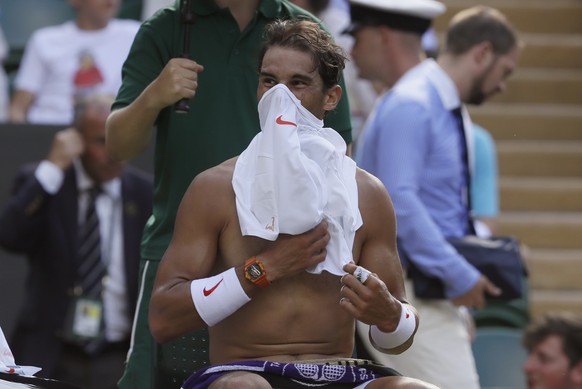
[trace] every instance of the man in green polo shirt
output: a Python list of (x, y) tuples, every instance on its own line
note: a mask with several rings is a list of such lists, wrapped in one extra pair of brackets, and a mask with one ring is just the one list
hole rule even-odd
[[(159, 11), (142, 25), (123, 69), (123, 82), (107, 124), (107, 145), (109, 153), (116, 159), (128, 159), (140, 154), (147, 146), (156, 130), (154, 209), (143, 235), (140, 292), (126, 372), (119, 384), (119, 388), (134, 388), (167, 387), (171, 381), (178, 388), (184, 377), (207, 364), (207, 338), (205, 332), (196, 333), (163, 347), (156, 346), (150, 334), (147, 321), (149, 301), (159, 262), (171, 239), (178, 206), (189, 184), (197, 174), (242, 152), (260, 129), (257, 112), (258, 56), (262, 44), (264, 27), (272, 20), (311, 16), (301, 9), (284, 0), (190, 0), (193, 23), (189, 27), (189, 55), (193, 60), (182, 58), (184, 26), (180, 5), (189, 2), (176, 0), (175, 5)], [(337, 130), (349, 145), (351, 141), (351, 126), (347, 99), (342, 99), (337, 109), (326, 117), (326, 125)], [(189, 112), (177, 113), (173, 104), (184, 98), (189, 99)], [(186, 361), (167, 362), (167, 354), (177, 354), (183, 349), (188, 349), (184, 354)], [(168, 381), (167, 372), (160, 372), (158, 360), (166, 360), (165, 370), (172, 370), (173, 375)]]

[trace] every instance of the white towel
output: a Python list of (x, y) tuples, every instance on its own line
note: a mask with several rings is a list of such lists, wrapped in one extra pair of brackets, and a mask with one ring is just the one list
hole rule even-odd
[(358, 207), (358, 196), (355, 176), (356, 172), (355, 162), (345, 155), (346, 144), (337, 132), (329, 128), (323, 128), (323, 122), (308, 111), (286, 86), (279, 84), (265, 93), (258, 105), (261, 131), (239, 157), (235, 167), (232, 184), (236, 195), (236, 205), (242, 234), (255, 236), (274, 241), (279, 233), (300, 234), (313, 228), (325, 218), (328, 222), (331, 239), (327, 247), (328, 254), (325, 261), (307, 271), (318, 274), (325, 270), (336, 275), (344, 275), (343, 265), (352, 260), (352, 248), (356, 230), (363, 224)]

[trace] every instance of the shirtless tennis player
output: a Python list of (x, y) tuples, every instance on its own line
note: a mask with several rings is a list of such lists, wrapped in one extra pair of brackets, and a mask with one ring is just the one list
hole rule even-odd
[[(298, 234), (281, 234), (273, 241), (242, 234), (233, 182), (236, 157), (198, 175), (187, 190), (178, 212), (173, 239), (160, 265), (150, 306), (150, 327), (156, 341), (163, 342), (208, 325), (210, 337), (210, 362), (216, 367), (194, 374), (182, 388), (247, 388), (302, 387), (306, 384), (330, 382), (328, 388), (435, 388), (430, 384), (380, 371), (360, 361), (347, 360), (353, 354), (355, 319), (371, 325), (371, 340), (381, 351), (400, 354), (411, 345), (418, 323), (414, 308), (406, 303), (402, 273), (396, 249), (395, 215), (388, 194), (379, 180), (362, 170), (356, 168), (357, 195), (362, 224), (355, 233), (352, 251), (354, 261), (343, 266), (344, 275), (335, 275), (327, 271), (316, 274), (305, 271), (325, 261), (329, 250), (331, 224), (324, 220), (308, 231)], [(279, 88), (282, 97), (288, 89), (318, 120), (335, 108), (342, 94), (338, 82), (345, 59), (343, 52), (317, 24), (305, 21), (277, 21), (268, 27), (266, 46), (260, 57), (258, 100), (272, 88)], [(276, 375), (292, 371), (286, 384), (271, 379)]]

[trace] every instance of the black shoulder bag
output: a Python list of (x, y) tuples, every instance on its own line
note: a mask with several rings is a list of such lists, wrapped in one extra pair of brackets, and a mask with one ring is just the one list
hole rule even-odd
[[(493, 283), (502, 290), (501, 296), (487, 296), (488, 299), (505, 300), (513, 300), (522, 296), (523, 280), (527, 273), (520, 250), (520, 243), (516, 238), (509, 236), (503, 236), (484, 238), (471, 235), (459, 238), (449, 238), (448, 242), (470, 263)], [(416, 296), (421, 298), (438, 299), (445, 299), (444, 286), (441, 280), (435, 277), (428, 276), (421, 272), (400, 248), (399, 252), (401, 256), (408, 264), (408, 277), (412, 279)]]

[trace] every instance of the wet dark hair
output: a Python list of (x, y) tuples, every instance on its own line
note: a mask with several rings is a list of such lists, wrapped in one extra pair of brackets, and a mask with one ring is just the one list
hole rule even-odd
[(523, 339), (523, 344), (529, 352), (548, 337), (554, 335), (560, 337), (562, 340), (564, 352), (568, 358), (571, 367), (575, 365), (582, 360), (582, 315), (568, 312), (562, 312), (558, 313), (547, 313), (539, 319), (535, 321), (526, 328)]
[(506, 18), (503, 14), (496, 9), (484, 6), (475, 6), (462, 11), (453, 17), (450, 23), (446, 34), (444, 51), (455, 55), (459, 55), (465, 53), (475, 46), (486, 41), (491, 42), (494, 55), (504, 55), (522, 43), (518, 42), (517, 32), (513, 26)]
[(260, 72), (265, 54), (269, 48), (276, 46), (290, 48), (304, 52), (309, 53), (313, 60), (315, 67), (322, 79), (324, 87), (328, 89), (338, 84), (345, 66), (346, 55), (343, 49), (334, 42), (330, 34), (321, 28), (317, 23), (307, 20), (300, 20), (277, 20), (267, 25), (265, 35), (265, 43), (260, 53), (258, 67)]

